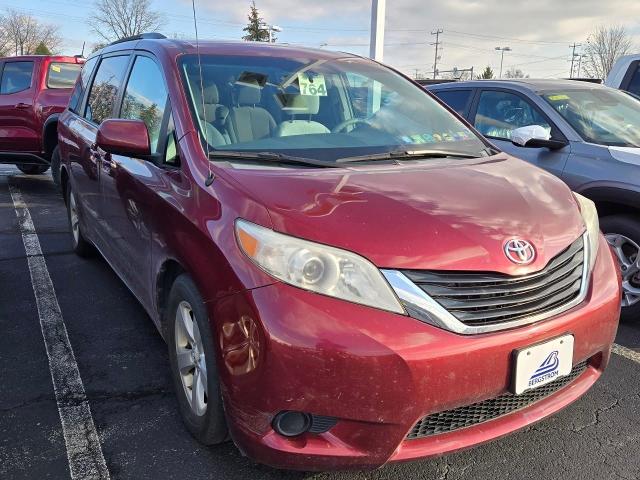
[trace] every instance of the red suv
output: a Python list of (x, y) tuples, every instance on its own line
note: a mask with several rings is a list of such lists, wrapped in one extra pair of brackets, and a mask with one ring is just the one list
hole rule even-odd
[(80, 93), (60, 119), (61, 179), (66, 196), (75, 252), (83, 256), (97, 248), (140, 301), (167, 342), (180, 411), (189, 430), (201, 443), (216, 444), (230, 437), (252, 459), (278, 467), (309, 470), (377, 467), (386, 463), (444, 454), (494, 439), (546, 417), (576, 400), (594, 384), (608, 363), (621, 307), (619, 270), (599, 229), (595, 206), (548, 173), (498, 151), (446, 106), (394, 70), (355, 55), (294, 47), (246, 43), (192, 43), (145, 35), (106, 47), (88, 60), (77, 88)]
[(59, 159), (57, 149), (57, 126), (58, 116), (66, 107), (84, 61), (82, 57), (48, 56), (32, 55), (0, 58), (0, 163), (14, 164), (25, 174), (42, 174), (54, 163), (54, 179), (58, 179)]

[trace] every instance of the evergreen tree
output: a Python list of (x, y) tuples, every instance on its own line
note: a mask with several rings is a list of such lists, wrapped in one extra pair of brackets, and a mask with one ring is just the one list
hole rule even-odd
[(44, 42), (40, 42), (37, 46), (34, 52), (34, 54), (39, 55), (52, 55), (52, 53), (49, 49)]
[(494, 74), (493, 71), (490, 66), (487, 66), (480, 76), (477, 78), (484, 79), (492, 79), (494, 78)]
[(269, 34), (268, 29), (264, 28), (266, 24), (260, 16), (254, 0), (250, 7), (250, 12), (248, 16), (249, 23), (242, 30), (247, 33), (242, 38), (246, 41), (269, 42)]

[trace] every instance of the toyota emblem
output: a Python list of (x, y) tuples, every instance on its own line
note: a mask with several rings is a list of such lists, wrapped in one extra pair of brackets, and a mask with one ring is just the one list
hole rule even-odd
[(532, 244), (524, 239), (514, 238), (507, 241), (504, 246), (504, 251), (507, 258), (514, 263), (521, 265), (526, 265), (532, 263), (534, 260), (536, 255), (535, 250)]

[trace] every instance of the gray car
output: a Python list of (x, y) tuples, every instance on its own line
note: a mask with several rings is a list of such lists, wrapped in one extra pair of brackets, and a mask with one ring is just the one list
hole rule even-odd
[(623, 280), (622, 319), (640, 319), (640, 100), (633, 96), (601, 85), (568, 80), (520, 80), (474, 81), (433, 85), (426, 88), (455, 110), (500, 149), (549, 171), (561, 178), (575, 191), (593, 200), (598, 206), (601, 228), (616, 253), (621, 266)]

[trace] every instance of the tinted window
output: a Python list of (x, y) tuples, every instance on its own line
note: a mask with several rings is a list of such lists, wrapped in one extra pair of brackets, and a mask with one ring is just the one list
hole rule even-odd
[(436, 96), (444, 102), (462, 116), (465, 116), (468, 103), (471, 96), (471, 90), (442, 90), (444, 91), (433, 92)]
[(47, 76), (47, 87), (50, 88), (57, 89), (72, 88), (82, 67), (80, 64), (64, 63), (56, 62), (50, 64)]
[(31, 84), (34, 63), (30, 61), (26, 61), (24, 62), (7, 62), (4, 67), (0, 84), (0, 94), (9, 94), (19, 92), (30, 88)]
[(85, 116), (88, 120), (100, 124), (105, 119), (111, 117), (115, 101), (129, 60), (129, 56), (117, 56), (103, 59), (100, 64), (90, 91), (89, 97), (86, 109)]
[(499, 91), (483, 91), (481, 94), (475, 119), (475, 126), (484, 136), (510, 140), (512, 130), (525, 126), (536, 125), (542, 126), (551, 132), (551, 127), (546, 120), (534, 106), (522, 97), (511, 93)]
[(83, 92), (86, 90), (88, 83), (97, 61), (99, 57), (93, 57), (86, 62), (82, 67), (80, 74), (80, 81), (76, 85), (70, 99), (69, 106), (71, 110), (76, 112), (80, 101), (81, 101)]
[(147, 127), (151, 145), (151, 152), (155, 153), (164, 148), (164, 142), (159, 142), (161, 127), (168, 96), (162, 74), (156, 63), (150, 57), (138, 56), (136, 59), (128, 81), (124, 96), (120, 118), (143, 120)]
[(640, 95), (640, 66), (638, 66), (635, 71), (626, 89), (628, 91), (637, 95)]

